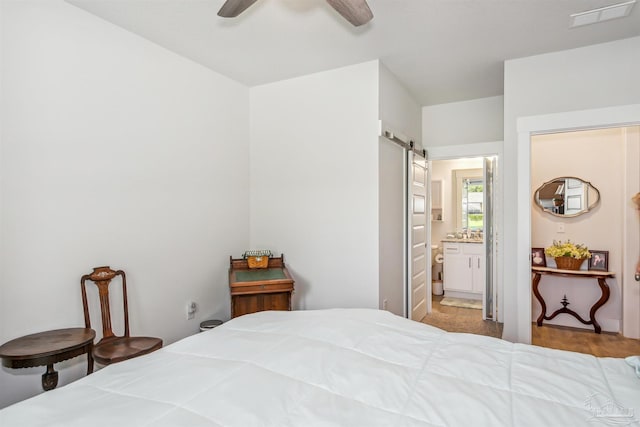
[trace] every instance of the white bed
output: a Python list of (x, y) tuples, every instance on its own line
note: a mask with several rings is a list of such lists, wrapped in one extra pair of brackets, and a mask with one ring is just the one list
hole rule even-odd
[(640, 380), (623, 359), (597, 358), (588, 355), (517, 344), (482, 336), (449, 333), (378, 310), (339, 309), (318, 311), (264, 312), (240, 317), (210, 331), (191, 336), (144, 357), (113, 365), (64, 387), (37, 396), (0, 411), (1, 427), (20, 426), (255, 426), (557, 426), (610, 425), (614, 421), (640, 426)]

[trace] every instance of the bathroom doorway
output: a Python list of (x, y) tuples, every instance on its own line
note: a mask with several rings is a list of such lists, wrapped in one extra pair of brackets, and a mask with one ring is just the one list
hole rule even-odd
[(497, 156), (477, 156), (434, 159), (430, 160), (431, 204), (431, 217), (430, 238), (432, 257), (432, 308), (422, 321), (449, 331), (473, 333), (501, 337), (502, 325), (498, 321), (496, 274), (496, 220), (495, 216)]

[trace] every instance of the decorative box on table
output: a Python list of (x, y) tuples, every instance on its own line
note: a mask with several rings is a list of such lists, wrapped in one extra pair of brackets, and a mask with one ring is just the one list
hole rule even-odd
[[(284, 255), (278, 257), (268, 256), (268, 261), (265, 268), (249, 268), (249, 257), (234, 259), (230, 256), (229, 281), (231, 300), (231, 318), (251, 313), (268, 310), (291, 310), (291, 296), (294, 289), (294, 281), (284, 263)], [(265, 265), (261, 261), (258, 265)], [(251, 262), (252, 266), (256, 264)]]

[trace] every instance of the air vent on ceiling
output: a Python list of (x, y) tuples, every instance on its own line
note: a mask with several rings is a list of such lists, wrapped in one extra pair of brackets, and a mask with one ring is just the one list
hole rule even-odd
[(621, 18), (629, 15), (636, 1), (637, 0), (632, 0), (621, 3), (612, 5), (570, 15), (571, 20), (570, 27), (572, 28), (597, 23), (613, 19)]

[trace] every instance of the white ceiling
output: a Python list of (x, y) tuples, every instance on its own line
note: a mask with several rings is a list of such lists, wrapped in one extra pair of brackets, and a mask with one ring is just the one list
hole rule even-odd
[(260, 0), (239, 17), (231, 20), (215, 15), (225, 0), (68, 0), (68, 2), (244, 84), (253, 86), (379, 58), (404, 84), (423, 106), (499, 95), (503, 94), (503, 60), (510, 59), (626, 38), (640, 35), (640, 6), (636, 5), (628, 17), (572, 29), (568, 28), (570, 14), (621, 2), (617, 0), (368, 0), (375, 19), (363, 27), (355, 28), (342, 19), (324, 0)]

